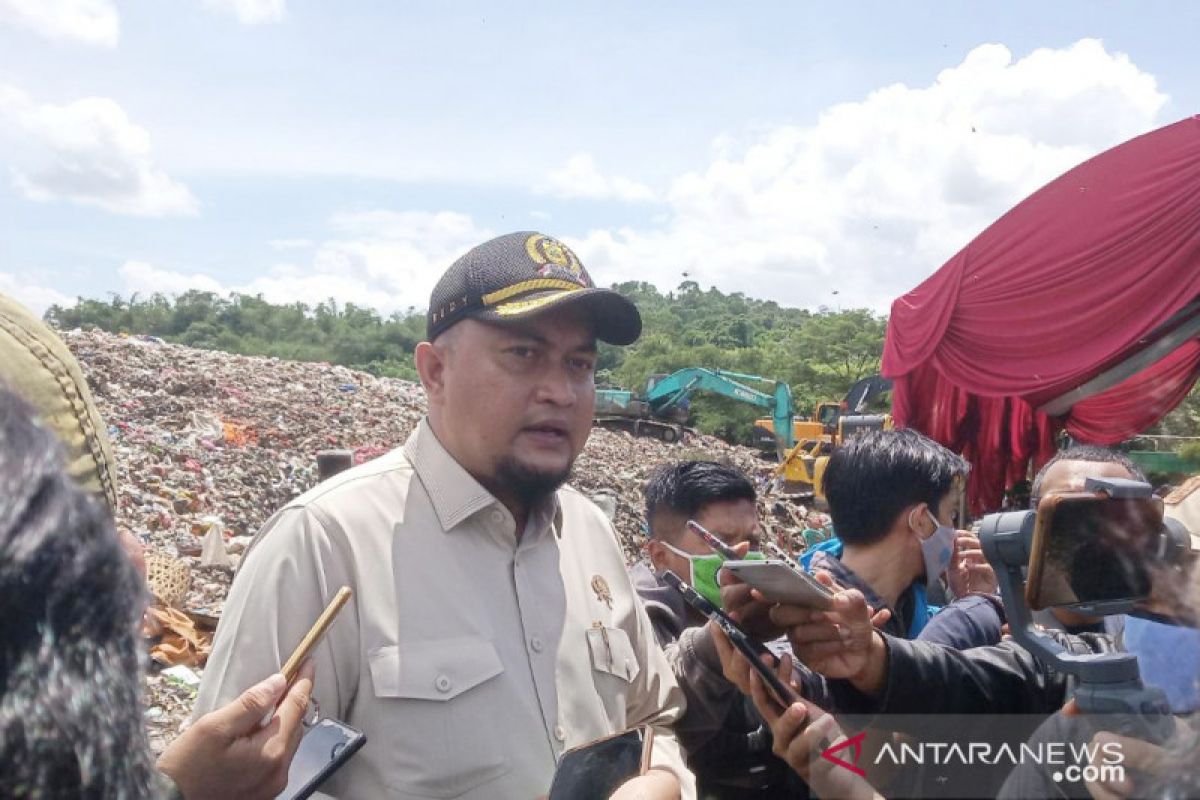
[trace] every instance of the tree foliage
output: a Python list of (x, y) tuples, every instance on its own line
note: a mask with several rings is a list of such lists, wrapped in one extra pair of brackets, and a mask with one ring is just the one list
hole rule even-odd
[[(840, 399), (854, 381), (879, 371), (886, 320), (864, 309), (808, 311), (703, 288), (687, 280), (665, 295), (649, 283), (631, 282), (614, 287), (638, 304), (645, 324), (641, 340), (627, 348), (601, 346), (597, 383), (642, 391), (649, 377), (688, 367), (719, 368), (790, 383), (799, 409), (808, 412), (817, 402)], [(257, 296), (190, 291), (171, 299), (162, 295), (79, 299), (72, 308), (54, 306), (45, 315), (58, 328), (94, 327), (113, 332), (150, 335), (192, 346), (245, 354), (337, 363), (377, 374), (416, 380), (411, 353), (424, 336), (425, 314), (415, 309), (382, 318), (373, 310), (329, 300), (312, 307), (304, 304), (274, 305)], [(765, 411), (722, 397), (697, 394), (692, 401), (693, 423), (702, 430), (736, 441), (750, 441), (753, 420)]]
[(396, 313), (384, 320), (375, 311), (352, 304), (341, 305), (331, 299), (312, 307), (303, 304), (275, 305), (257, 296), (234, 294), (224, 298), (210, 292), (190, 291), (171, 299), (158, 293), (148, 298), (111, 296), (109, 300), (79, 299), (71, 309), (53, 305), (45, 314), (48, 322), (62, 329), (97, 328), (112, 332), (157, 336), (165, 340), (195, 347), (251, 355), (266, 355), (289, 359), (338, 363), (380, 375), (416, 380), (411, 355), (416, 343), (424, 339), (425, 316), (411, 309), (408, 314)]

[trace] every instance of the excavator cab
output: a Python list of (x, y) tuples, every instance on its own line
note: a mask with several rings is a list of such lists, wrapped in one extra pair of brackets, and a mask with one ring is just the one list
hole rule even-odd
[(815, 415), (815, 421), (821, 424), (825, 433), (831, 436), (836, 433), (838, 421), (844, 411), (843, 407), (844, 403), (820, 403), (817, 407)]

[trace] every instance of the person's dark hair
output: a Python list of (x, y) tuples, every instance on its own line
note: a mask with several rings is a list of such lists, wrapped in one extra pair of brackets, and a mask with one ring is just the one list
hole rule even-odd
[(653, 529), (655, 515), (661, 510), (665, 509), (683, 516), (694, 516), (704, 505), (719, 501), (746, 500), (755, 503), (757, 496), (753, 483), (739, 470), (719, 463), (708, 461), (685, 461), (662, 465), (654, 470), (645, 487), (646, 519), (652, 536), (656, 536)]
[(1042, 487), (1046, 475), (1052, 466), (1062, 461), (1072, 461), (1117, 464), (1130, 473), (1135, 480), (1146, 482), (1146, 477), (1142, 469), (1125, 454), (1105, 447), (1090, 445), (1075, 445), (1059, 452), (1039, 470), (1033, 481), (1030, 496), (1031, 507), (1036, 507), (1042, 495)]
[(153, 796), (157, 782), (144, 729), (140, 691), (142, 668), (136, 630), (142, 614), (141, 582), (113, 531), (107, 510), (76, 486), (64, 470), (56, 436), (36, 422), (30, 406), (0, 386), (0, 606), (4, 615), (0, 636), (0, 797), (73, 797), (140, 798)]
[(965, 478), (970, 465), (962, 458), (936, 442), (910, 429), (888, 431), (871, 431), (856, 437), (834, 451), (824, 472), (823, 486), (836, 534), (846, 544), (861, 545), (880, 540), (888, 533), (897, 515), (906, 507), (925, 501), (934, 510), (950, 490), (956, 478)]

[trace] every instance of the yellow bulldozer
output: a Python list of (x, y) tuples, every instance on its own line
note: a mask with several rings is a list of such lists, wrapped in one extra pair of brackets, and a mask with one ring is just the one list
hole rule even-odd
[[(855, 383), (841, 402), (819, 403), (811, 420), (796, 420), (793, 424), (795, 445), (786, 451), (775, 470), (776, 487), (781, 491), (790, 494), (809, 495), (819, 505), (824, 505), (823, 476), (829, 457), (836, 448), (856, 435), (873, 430), (891, 430), (894, 422), (889, 414), (862, 414), (871, 400), (891, 388), (891, 381), (876, 375), (861, 380)], [(773, 420), (768, 417), (756, 420), (756, 432), (775, 441)]]
[(829, 436), (829, 441), (812, 441), (806, 449), (803, 442), (789, 450), (775, 470), (776, 487), (781, 491), (790, 494), (810, 494), (819, 505), (824, 505), (823, 476), (830, 456), (837, 447), (859, 434), (874, 430), (891, 430), (894, 425), (890, 414), (873, 415), (842, 415), (837, 420), (835, 432)]

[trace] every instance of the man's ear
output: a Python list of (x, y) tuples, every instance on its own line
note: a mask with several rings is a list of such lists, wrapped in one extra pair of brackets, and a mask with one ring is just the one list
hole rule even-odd
[(660, 572), (668, 568), (666, 560), (668, 552), (663, 546), (661, 542), (655, 539), (649, 539), (646, 544), (646, 550), (650, 560), (651, 564), (655, 571)]
[(416, 345), (414, 352), (414, 363), (421, 382), (431, 402), (440, 396), (444, 389), (445, 370), (448, 352), (429, 342), (421, 342)]
[(919, 502), (902, 511), (900, 517), (909, 532), (916, 533), (918, 537), (923, 538), (923, 525), (920, 521), (927, 518), (926, 511), (929, 507), (927, 503), (923, 502)]

